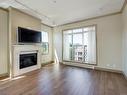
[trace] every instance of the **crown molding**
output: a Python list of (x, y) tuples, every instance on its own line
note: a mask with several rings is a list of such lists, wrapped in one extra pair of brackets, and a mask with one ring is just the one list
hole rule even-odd
[(35, 13), (43, 17), (50, 19), (49, 17), (43, 14), (32, 8), (21, 2), (17, 0), (14, 0), (15, 2), (30, 10)]
[(15, 10), (22, 13), (30, 16), (31, 17), (35, 18), (39, 20), (42, 20), (40, 18), (36, 17), (25, 12), (19, 9), (15, 8), (11, 6), (9, 8), (13, 10)]
[[(123, 12), (127, 4), (127, 0), (125, 0), (123, 5), (120, 11), (118, 12), (108, 14), (100, 16), (93, 17), (81, 20), (71, 22), (59, 25), (56, 26), (70, 25), (68, 24), (70, 24), (82, 22), (90, 20), (97, 19), (104, 17), (115, 15), (119, 14)], [(41, 14), (35, 10), (18, 1), (19, 0), (13, 0), (17, 3), (20, 4), (30, 10), (37, 13), (38, 14), (43, 16), (47, 18), (48, 18), (48, 17), (42, 14)], [(41, 20), (41, 19), (32, 15), (26, 13), (19, 9), (12, 7), (10, 7), (17, 10), (28, 15), (38, 19)], [(43, 25), (53, 28), (54, 26), (43, 23), (42, 22)], [(8, 11), (8, 10), (0, 7), (0, 9), (7, 11)]]
[(0, 9), (8, 12), (8, 9), (7, 9), (0, 7)]
[(114, 12), (116, 13), (112, 13), (100, 16), (90, 18), (81, 20), (76, 21), (64, 24), (60, 25), (57, 26), (60, 26), (67, 25), (75, 23), (84, 22), (85, 21), (97, 19), (110, 16), (121, 14), (121, 12)]
[(81, 20), (75, 21), (72, 22), (59, 25), (57, 26), (69, 25), (70, 24), (82, 22), (90, 20), (98, 19), (101, 18), (114, 15), (121, 14), (125, 8), (127, 4), (127, 0), (125, 0), (122, 7), (120, 11), (108, 14), (100, 16), (93, 17)]
[(50, 26), (46, 24), (42, 23), (41, 24), (43, 25), (51, 28), (55, 28), (52, 26)]
[(123, 5), (120, 11), (122, 13), (124, 10), (127, 4), (127, 0), (125, 0)]

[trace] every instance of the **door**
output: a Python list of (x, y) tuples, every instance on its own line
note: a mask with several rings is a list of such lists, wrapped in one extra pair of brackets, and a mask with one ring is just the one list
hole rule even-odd
[(63, 31), (63, 49), (64, 47), (63, 54), (63, 60), (65, 61), (69, 61), (81, 63), (86, 64), (96, 64), (96, 31), (95, 26), (91, 26), (89, 27), (85, 27), (77, 29), (67, 30), (68, 31)]

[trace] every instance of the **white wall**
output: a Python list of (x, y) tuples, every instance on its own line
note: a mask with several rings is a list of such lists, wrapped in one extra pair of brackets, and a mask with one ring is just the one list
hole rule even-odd
[(54, 31), (54, 46), (56, 49), (58, 56), (61, 62), (62, 60), (62, 30), (72, 28), (81, 27), (90, 25), (97, 24), (97, 62), (98, 60), (97, 65), (98, 63), (97, 67), (105, 68), (109, 69), (120, 70), (121, 72), (122, 68), (122, 15), (120, 14), (116, 14), (118, 15), (115, 15), (103, 17), (96, 19), (89, 20), (76, 23), (60, 26), (55, 28)]
[(123, 70), (127, 77), (127, 4), (122, 14), (123, 22)]
[(2, 9), (0, 9), (0, 75), (3, 75), (8, 73), (8, 64), (9, 66), (8, 61), (8, 12)]
[(41, 20), (32, 16), (29, 15), (25, 13), (20, 11), (20, 10), (14, 8), (10, 8), (9, 13), (10, 17), (8, 18), (10, 19), (11, 33), (12, 45), (17, 44), (17, 33), (16, 32), (18, 27), (21, 26), (19, 27), (30, 28), (31, 29), (40, 31), (41, 29)]
[(54, 60), (56, 60), (60, 62), (62, 62), (62, 34), (61, 30), (62, 32), (61, 27), (54, 27), (53, 32), (53, 45), (54, 45), (53, 49), (54, 55), (53, 53), (54, 57)]
[(48, 38), (49, 42), (49, 53), (45, 55), (42, 55), (42, 63), (47, 63), (53, 61), (53, 53), (52, 55), (53, 47), (53, 28), (47, 26), (43, 24), (41, 26), (41, 31), (49, 32), (48, 33), (49, 40)]
[(37, 18), (34, 17), (22, 12), (19, 10), (14, 8), (10, 8), (10, 12), (11, 16), (10, 15), (11, 25), (11, 29), (12, 41), (12, 45), (15, 44), (16, 44), (16, 30), (18, 26), (28, 28), (34, 29), (35, 30), (44, 31), (48, 32), (49, 36), (49, 53), (46, 55), (42, 55), (41, 59), (42, 61), (42, 63), (46, 63), (51, 61), (53, 60), (52, 55), (52, 35), (53, 37), (52, 32), (52, 28), (47, 26), (43, 24), (41, 24), (41, 20)]

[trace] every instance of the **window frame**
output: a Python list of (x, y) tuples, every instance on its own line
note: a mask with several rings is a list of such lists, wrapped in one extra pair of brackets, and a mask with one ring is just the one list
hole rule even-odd
[[(90, 25), (78, 27), (70, 28), (62, 30), (62, 60), (64, 62), (69, 62), (76, 63), (74, 62), (76, 61), (70, 60), (65, 60), (63, 59), (64, 57), (63, 58), (64, 46), (64, 32), (70, 30), (72, 30), (73, 32), (73, 30), (82, 28), (83, 30), (83, 28), (92, 27), (94, 26), (95, 27), (95, 31), (96, 43), (96, 64), (84, 64), (83, 62), (75, 62), (81, 64), (82, 64), (90, 66), (97, 66), (98, 64), (98, 56), (97, 43), (97, 32), (98, 28), (97, 30), (97, 24), (92, 24), (94, 25)], [(69, 34), (73, 34), (73, 33), (71, 33)], [(74, 33), (74, 35), (75, 34), (77, 33)]]
[[(42, 49), (43, 48), (48, 47), (47, 52), (46, 51), (44, 52), (43, 50), (42, 55), (48, 55), (49, 54), (49, 33), (46, 31), (40, 31), (43, 32), (47, 33), (48, 41), (48, 42), (43, 42), (43, 39), (41, 45), (42, 45)], [(42, 35), (42, 37), (43, 37), (43, 36)], [(47, 44), (47, 45), (46, 46), (46, 44)], [(44, 46), (45, 44), (45, 47)]]

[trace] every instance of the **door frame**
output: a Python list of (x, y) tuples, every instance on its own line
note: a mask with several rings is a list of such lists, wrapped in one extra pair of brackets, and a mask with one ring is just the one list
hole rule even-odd
[[(68, 29), (64, 29), (62, 30), (62, 62), (72, 62), (72, 63), (79, 63), (79, 64), (84, 64), (84, 65), (92, 65), (92, 66), (97, 66), (98, 65), (98, 50), (97, 50), (97, 45), (99, 45), (97, 44), (98, 41), (97, 41), (97, 24), (93, 24), (93, 25), (82, 26), (82, 27), (68, 28)], [(65, 60), (63, 59), (63, 52), (64, 52), (64, 37), (63, 37), (64, 36), (64, 31), (67, 31), (68, 30), (80, 29), (80, 28), (91, 27), (91, 26), (94, 26), (95, 27), (95, 37), (96, 37), (96, 64), (89, 64), (89, 63), (86, 63), (82, 61), (82, 62), (79, 62), (79, 61), (74, 61), (74, 60)], [(72, 44), (73, 44), (73, 35), (72, 35)], [(82, 32), (83, 33), (83, 32)], [(73, 34), (73, 33), (72, 33)]]

